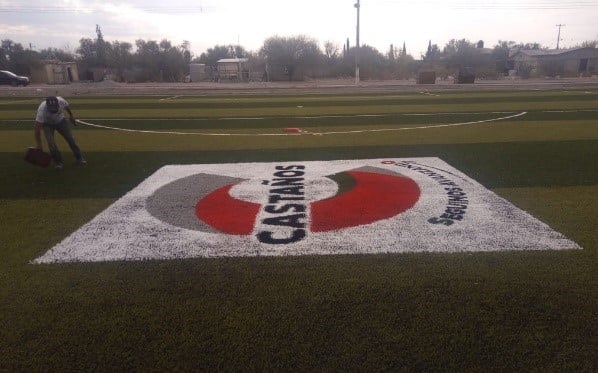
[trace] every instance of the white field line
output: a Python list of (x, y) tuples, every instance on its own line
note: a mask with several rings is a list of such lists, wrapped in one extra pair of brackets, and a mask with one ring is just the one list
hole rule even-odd
[(561, 113), (580, 112), (598, 112), (598, 109), (583, 109), (579, 110), (551, 110), (541, 111), (544, 113)]
[(243, 134), (221, 133), (212, 133), (190, 132), (168, 131), (141, 130), (114, 127), (96, 124), (95, 124), (80, 120), (77, 120), (78, 123), (92, 127), (114, 130), (118, 131), (139, 133), (156, 134), (184, 135), (216, 136), (277, 136), (288, 135), (279, 133), (275, 134)]
[(91, 118), (87, 120), (115, 121), (145, 121), (145, 122), (154, 120), (167, 121), (225, 121), (248, 120), (297, 119), (317, 119), (340, 118), (374, 118), (396, 116), (426, 116), (449, 115), (473, 115), (496, 114), (509, 114), (514, 112), (509, 111), (507, 112), (474, 112), (452, 113), (447, 112), (431, 113), (411, 113), (389, 114), (366, 114), (344, 115), (330, 115), (308, 116), (269, 117), (222, 117), (208, 118), (204, 117), (200, 118), (162, 118), (158, 119), (138, 118)]
[(162, 101), (173, 100), (177, 98), (181, 97), (181, 95), (176, 95), (174, 96), (168, 97), (159, 99), (159, 101)]
[(10, 101), (0, 102), (0, 105), (9, 105), (17, 103), (33, 102), (38, 100), (36, 99), (24, 99), (22, 100), (18, 100)]
[[(208, 118), (204, 117), (200, 118), (161, 118), (156, 120), (165, 121), (225, 121), (248, 120), (297, 119), (317, 119), (340, 118), (375, 118), (397, 116), (427, 116), (450, 115), (474, 115), (497, 114), (508, 114), (515, 113), (512, 111), (495, 111), (491, 112), (448, 112), (426, 113), (407, 113), (385, 114), (365, 114), (343, 115), (328, 115), (306, 116), (293, 116), (271, 117), (222, 117)], [(120, 121), (150, 121), (154, 119), (142, 118), (91, 118), (87, 120)]]
[(380, 129), (353, 130), (351, 131), (334, 131), (317, 133), (315, 132), (310, 132), (310, 134), (317, 135), (344, 134), (362, 133), (369, 132), (377, 132), (400, 131), (422, 129), (427, 129), (458, 126), (479, 124), (498, 121), (503, 120), (515, 118), (527, 114), (527, 112), (520, 112), (520, 113), (508, 116), (503, 117), (484, 120), (465, 122), (448, 124), (432, 125), (428, 126), (406, 127), (402, 128)]
[[(157, 120), (162, 121), (225, 121), (248, 120), (263, 120), (274, 119), (278, 120), (293, 119), (315, 119), (338, 118), (380, 117), (403, 116), (426, 116), (449, 115), (473, 115), (496, 114), (506, 114), (515, 113), (512, 111), (495, 111), (491, 112), (446, 112), (424, 113), (401, 113), (377, 114), (334, 115), (304, 116), (259, 117), (220, 117), (208, 118), (204, 117), (200, 118), (162, 118), (158, 119), (138, 118), (89, 118), (88, 121), (96, 121), (96, 120), (113, 122), (122, 121), (144, 121), (144, 122)], [(598, 109), (575, 109), (571, 110), (550, 110), (538, 111), (542, 113), (564, 113), (587, 112), (598, 112)], [(15, 120), (3, 119), (0, 123), (6, 122), (15, 123), (28, 123), (34, 120)]]
[(92, 127), (108, 129), (127, 132), (159, 134), (184, 135), (215, 136), (242, 136), (246, 137), (267, 136), (295, 136), (303, 134), (318, 135), (349, 134), (359, 133), (378, 132), (403, 131), (410, 130), (438, 128), (480, 124), (515, 118), (527, 114), (527, 112), (521, 112), (516, 114), (502, 117), (483, 120), (457, 123), (399, 128), (373, 129), (354, 130), (346, 131), (312, 132), (302, 130), (294, 133), (272, 133), (256, 134), (222, 133), (181, 132), (177, 131), (166, 131), (140, 130), (121, 128), (95, 124), (80, 120), (76, 122)]

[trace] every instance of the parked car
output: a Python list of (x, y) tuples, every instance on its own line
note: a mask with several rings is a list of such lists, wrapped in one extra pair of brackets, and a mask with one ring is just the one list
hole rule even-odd
[(25, 76), (19, 76), (9, 71), (1, 70), (0, 71), (0, 85), (6, 84), (4, 85), (21, 86), (27, 86), (29, 83), (29, 78)]

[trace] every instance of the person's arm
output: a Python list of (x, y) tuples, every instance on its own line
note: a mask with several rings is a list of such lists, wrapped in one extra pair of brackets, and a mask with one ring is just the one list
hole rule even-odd
[(65, 111), (69, 114), (71, 123), (75, 126), (77, 126), (77, 122), (72, 112), (68, 106), (66, 108), (65, 106)]
[(36, 147), (41, 150), (43, 149), (42, 143), (41, 136), (42, 123), (35, 121), (34, 128), (34, 138), (36, 143)]

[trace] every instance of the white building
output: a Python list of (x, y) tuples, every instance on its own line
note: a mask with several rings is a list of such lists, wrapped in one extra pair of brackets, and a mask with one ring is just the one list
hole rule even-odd
[(232, 58), (230, 59), (222, 59), (217, 61), (217, 80), (219, 81), (223, 80), (238, 81), (249, 81), (250, 71), (248, 63), (248, 58)]
[(36, 83), (59, 84), (68, 84), (72, 82), (79, 82), (79, 75), (77, 66), (75, 62), (61, 62), (57, 60), (44, 60), (41, 67), (32, 71), (31, 76), (31, 80)]
[(510, 66), (520, 75), (526, 72), (530, 75), (545, 76), (589, 76), (598, 74), (598, 48), (586, 47), (585, 48), (550, 50), (515, 50), (510, 54), (509, 59), (512, 65)]

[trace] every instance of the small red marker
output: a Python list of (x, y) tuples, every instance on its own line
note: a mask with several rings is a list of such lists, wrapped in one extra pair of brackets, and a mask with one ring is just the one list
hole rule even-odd
[(288, 128), (284, 128), (283, 131), (289, 133), (300, 133), (305, 132), (299, 128), (295, 127), (286, 127)]

